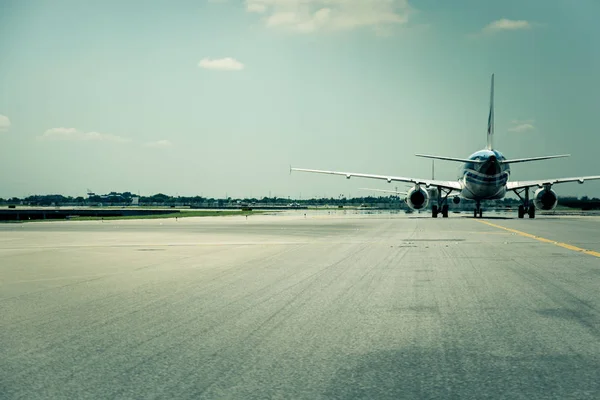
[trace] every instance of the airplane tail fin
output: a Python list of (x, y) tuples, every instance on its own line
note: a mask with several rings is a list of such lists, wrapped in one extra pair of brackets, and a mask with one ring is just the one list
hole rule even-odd
[(493, 147), (494, 121), (494, 74), (492, 74), (491, 81), (490, 105), (488, 121), (487, 140), (487, 149), (492, 151)]

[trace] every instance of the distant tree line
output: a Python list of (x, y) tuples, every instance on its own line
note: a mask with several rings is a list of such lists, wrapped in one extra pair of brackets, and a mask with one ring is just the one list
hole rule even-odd
[[(34, 195), (21, 198), (14, 197), (7, 199), (0, 198), (0, 205), (56, 206), (127, 206), (132, 205), (134, 197), (138, 197), (137, 205), (144, 206), (179, 206), (202, 207), (226, 207), (244, 205), (253, 206), (287, 206), (291, 205), (304, 206), (372, 206), (403, 209), (407, 208), (402, 199), (396, 196), (371, 196), (347, 198), (343, 196), (324, 198), (296, 199), (280, 197), (244, 198), (210, 198), (199, 196), (172, 196), (160, 193), (149, 196), (137, 196), (129, 192), (111, 192), (104, 195), (99, 195), (91, 193), (85, 198), (81, 196), (74, 197), (57, 194), (41, 195)], [(600, 199), (586, 196), (578, 197), (568, 196), (570, 197), (559, 197), (559, 205), (572, 208), (587, 210), (600, 209)], [(491, 201), (487, 203), (497, 207), (515, 207), (520, 204), (520, 200), (513, 198), (506, 198), (501, 200)], [(463, 199), (458, 207), (450, 203), (452, 208), (471, 208), (473, 202)]]
[(590, 198), (587, 196), (583, 196), (579, 198), (575, 197), (559, 197), (558, 204), (565, 207), (576, 208), (580, 208), (583, 210), (593, 210), (600, 209), (600, 198)]

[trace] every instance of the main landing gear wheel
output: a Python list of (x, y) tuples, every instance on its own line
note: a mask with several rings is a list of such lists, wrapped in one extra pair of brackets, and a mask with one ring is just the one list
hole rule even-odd
[(432, 217), (435, 218), (441, 213), (443, 218), (448, 218), (449, 211), (449, 207), (447, 203), (447, 198), (451, 191), (451, 190), (444, 192), (442, 188), (437, 188), (437, 204), (432, 204)]
[(524, 217), (526, 213), (529, 217), (531, 219), (535, 218), (535, 207), (533, 206), (525, 207), (524, 205), (520, 205), (518, 209), (518, 218), (524, 218)]
[(436, 205), (432, 205), (432, 217), (436, 219), (441, 212), (443, 218), (448, 218), (449, 210), (449, 208), (447, 204), (446, 204), (439, 207)]
[(529, 186), (520, 191), (514, 190), (515, 193), (523, 203), (518, 207), (518, 218), (523, 219), (527, 213), (530, 219), (535, 218), (536, 210), (534, 203), (530, 201), (529, 194)]

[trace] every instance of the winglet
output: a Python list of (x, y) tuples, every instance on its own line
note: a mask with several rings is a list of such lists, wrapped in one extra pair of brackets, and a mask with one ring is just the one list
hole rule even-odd
[(291, 176), (292, 171), (292, 167), (290, 163), (290, 168), (289, 173)]

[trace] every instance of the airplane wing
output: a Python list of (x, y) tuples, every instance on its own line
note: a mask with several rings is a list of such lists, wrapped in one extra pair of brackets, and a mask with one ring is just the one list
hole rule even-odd
[(598, 176), (587, 176), (579, 177), (563, 178), (542, 180), (522, 181), (507, 182), (507, 190), (513, 190), (526, 188), (531, 187), (536, 187), (536, 186), (541, 188), (547, 185), (552, 185), (561, 183), (576, 182), (583, 184), (587, 180), (600, 180), (600, 175)]
[(367, 178), (371, 179), (386, 180), (389, 184), (393, 181), (405, 182), (423, 185), (427, 187), (433, 186), (458, 191), (462, 190), (461, 184), (457, 181), (448, 181), (412, 178), (381, 175), (366, 174), (349, 172), (330, 171), (309, 169), (295, 168), (290, 168), (290, 172), (295, 171), (337, 175), (345, 176), (348, 180), (352, 177)]
[(407, 195), (407, 192), (403, 192), (394, 190), (374, 189), (368, 188), (360, 188), (358, 189), (365, 190), (374, 191), (378, 192), (391, 193), (398, 195)]

